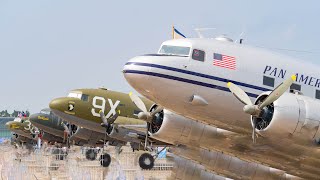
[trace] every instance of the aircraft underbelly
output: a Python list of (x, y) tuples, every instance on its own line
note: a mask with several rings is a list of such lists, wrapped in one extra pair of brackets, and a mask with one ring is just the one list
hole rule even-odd
[[(209, 124), (223, 128), (229, 130), (240, 128), (237, 132), (242, 131), (247, 131), (244, 129), (250, 129), (251, 125), (249, 116), (242, 112), (242, 105), (234, 98), (230, 92), (225, 92), (213, 89), (178, 81), (163, 78), (155, 77), (150, 77), (150, 81), (155, 82), (151, 85), (155, 91), (160, 93), (156, 93), (148, 97), (152, 100), (163, 106), (169, 110), (181, 115)], [(199, 95), (207, 101), (209, 105), (202, 106), (198, 106), (191, 104), (190, 100), (193, 95)]]
[(32, 135), (29, 133), (22, 131), (24, 130), (12, 129), (14, 130), (10, 130), (16, 133), (21, 136), (23, 136), (27, 138), (31, 138), (32, 140)]

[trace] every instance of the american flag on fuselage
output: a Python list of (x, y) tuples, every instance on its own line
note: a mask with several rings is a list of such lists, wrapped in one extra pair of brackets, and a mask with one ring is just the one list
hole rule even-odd
[(224, 55), (225, 54), (214, 53), (213, 58), (214, 59), (213, 64), (214, 66), (218, 66), (224, 68), (230, 69), (232, 70), (236, 70), (236, 58), (232, 56)]

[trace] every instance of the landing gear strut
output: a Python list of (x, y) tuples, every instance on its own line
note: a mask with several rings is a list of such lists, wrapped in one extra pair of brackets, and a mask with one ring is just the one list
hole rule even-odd
[[(101, 109), (100, 112), (99, 112), (102, 123), (101, 124), (102, 127), (105, 127), (104, 140), (103, 152), (105, 151), (105, 147), (107, 138), (107, 135), (108, 131), (112, 130), (112, 125), (115, 121), (117, 118), (119, 114), (117, 113), (116, 113), (108, 118), (107, 119), (103, 112)], [(108, 167), (110, 165), (111, 161), (111, 157), (108, 153), (104, 153), (104, 154), (100, 156), (100, 162), (101, 166), (106, 167)], [(116, 129), (115, 129), (116, 131), (118, 130)], [(120, 111), (119, 112), (120, 114)]]
[(142, 169), (146, 169), (148, 170), (153, 168), (155, 159), (154, 158), (151, 154), (147, 153), (143, 153), (139, 158), (139, 165)]

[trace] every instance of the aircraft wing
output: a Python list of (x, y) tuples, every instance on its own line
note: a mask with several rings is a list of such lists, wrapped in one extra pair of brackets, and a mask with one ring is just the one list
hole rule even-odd
[[(315, 179), (320, 176), (320, 172), (317, 167), (320, 167), (320, 153), (318, 149), (300, 145), (295, 144), (291, 142), (286, 139), (282, 140), (280, 139), (276, 141), (274, 140), (263, 138), (258, 138), (256, 144), (253, 144), (250, 136), (242, 135), (234, 135), (233, 133), (232, 137), (219, 137), (212, 139), (206, 141), (206, 138), (198, 139), (193, 139), (194, 145), (192, 148), (201, 148), (201, 149), (219, 152), (235, 157), (247, 162), (267, 165), (276, 169), (280, 169), (287, 174), (291, 174), (297, 176), (309, 179)], [(193, 157), (204, 156), (199, 152), (198, 154), (194, 154)], [(208, 160), (204, 158), (203, 160), (198, 160), (202, 163)]]
[(226, 154), (222, 152), (212, 151), (207, 150), (199, 148), (190, 148), (182, 146), (180, 147), (175, 147), (171, 148), (171, 152), (175, 154), (174, 158), (176, 165), (176, 169), (184, 169), (174, 171), (174, 177), (182, 177), (182, 179), (186, 179), (190, 176), (194, 178), (200, 176), (195, 179), (212, 179), (210, 178), (204, 178), (207, 177), (215, 177), (219, 179), (226, 179), (230, 178), (235, 179), (275, 179), (300, 179), (299, 177), (289, 174), (284, 171), (278, 170), (258, 163), (245, 161), (240, 159), (237, 157)]
[[(296, 176), (312, 179), (320, 176), (320, 171), (315, 167), (320, 167), (320, 152), (315, 148), (311, 148), (307, 146), (298, 145), (286, 139), (281, 139), (277, 140), (260, 137), (257, 140), (256, 144), (253, 144), (251, 136), (243, 135), (245, 134), (229, 133), (222, 133), (223, 135), (212, 138), (203, 138), (206, 137), (212, 136), (209, 132), (207, 135), (205, 130), (202, 135), (192, 134), (197, 132), (190, 131), (192, 132), (188, 136), (189, 142), (180, 145), (183, 145), (194, 148), (199, 148), (212, 151), (219, 152), (230, 155), (230, 157), (237, 157), (239, 160), (258, 165), (264, 164), (275, 169), (280, 169), (281, 174)], [(146, 125), (121, 125), (121, 127), (140, 132), (142, 141), (145, 137)], [(165, 142), (150, 138), (154, 141), (158, 142), (154, 144), (166, 144)], [(204, 156), (199, 153), (189, 158)], [(207, 159), (199, 160), (199, 163), (202, 163)]]

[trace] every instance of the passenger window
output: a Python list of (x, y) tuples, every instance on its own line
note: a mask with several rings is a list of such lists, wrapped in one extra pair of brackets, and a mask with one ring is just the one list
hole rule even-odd
[(315, 94), (316, 98), (316, 99), (320, 99), (320, 90), (316, 90), (316, 96)]
[(290, 87), (290, 92), (292, 90), (296, 90), (301, 92), (301, 85), (293, 83)]
[(274, 82), (275, 84), (274, 80), (275, 82), (274, 78), (269, 77), (265, 76), (263, 76), (263, 85), (270, 86), (270, 87), (274, 87)]
[(205, 52), (201, 50), (195, 49), (194, 48), (192, 55), (192, 59), (196, 60), (201, 61), (203, 62), (205, 58)]
[(82, 94), (81, 100), (87, 102), (89, 101), (89, 96), (85, 94)]

